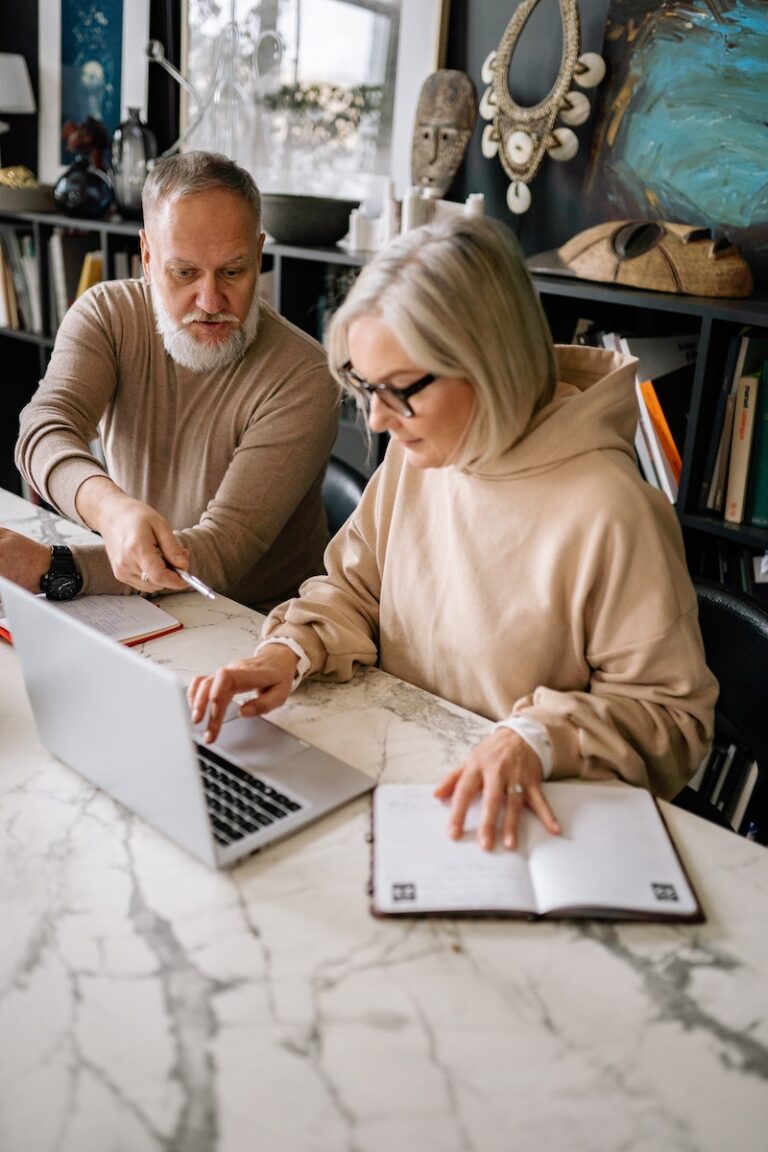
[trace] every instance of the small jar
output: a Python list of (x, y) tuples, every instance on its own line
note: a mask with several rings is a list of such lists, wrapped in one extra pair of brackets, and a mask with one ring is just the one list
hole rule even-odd
[(114, 130), (111, 147), (113, 180), (117, 206), (124, 217), (141, 218), (141, 198), (144, 181), (157, 156), (157, 143), (154, 133), (140, 118), (139, 108), (129, 108), (127, 118)]

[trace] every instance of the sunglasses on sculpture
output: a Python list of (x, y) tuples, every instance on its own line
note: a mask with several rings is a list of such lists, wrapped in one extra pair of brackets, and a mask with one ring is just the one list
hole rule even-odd
[(387, 384), (380, 384), (371, 383), (359, 375), (352, 366), (351, 361), (348, 361), (337, 370), (337, 375), (349, 389), (365, 398), (366, 402), (370, 402), (370, 396), (376, 394), (385, 406), (407, 419), (415, 415), (408, 401), (411, 397), (435, 381), (437, 377), (432, 374), (426, 374), (408, 387), (400, 389)]

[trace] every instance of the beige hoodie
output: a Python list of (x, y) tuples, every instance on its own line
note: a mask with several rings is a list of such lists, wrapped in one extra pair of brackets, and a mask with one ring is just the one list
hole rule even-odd
[(477, 473), (449, 468), (423, 471), (410, 467), (394, 442), (353, 517), (331, 543), (324, 557), (329, 576), (312, 578), (302, 586), (300, 597), (273, 610), (264, 632), (295, 636), (310, 656), (312, 671), (340, 681), (352, 676), (354, 662), (369, 663), (491, 719), (522, 713), (546, 726), (553, 748), (553, 777), (621, 778), (673, 797), (696, 770), (711, 740), (717, 686), (704, 661), (695, 594), (687, 571), (678, 521), (667, 499), (641, 479), (632, 445), (637, 418), (633, 361), (600, 350), (561, 346), (558, 351), (558, 386), (553, 401), (535, 416), (523, 438), (492, 466)]

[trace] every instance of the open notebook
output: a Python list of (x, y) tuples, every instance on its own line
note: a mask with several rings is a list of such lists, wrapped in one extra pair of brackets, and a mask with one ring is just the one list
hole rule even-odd
[[(66, 602), (50, 602), (57, 610), (77, 619), (112, 639), (130, 646), (151, 640), (178, 630), (184, 627), (180, 621), (151, 601), (137, 595), (85, 595)], [(13, 642), (9, 626), (0, 602), (0, 637)]]
[(487, 914), (527, 917), (583, 917), (694, 922), (704, 920), (702, 909), (677, 854), (656, 802), (647, 791), (621, 783), (563, 781), (544, 784), (544, 791), (563, 832), (552, 837), (529, 810), (522, 812), (518, 850), (483, 851), (475, 840), (480, 802), (469, 811), (465, 834), (458, 842), (450, 839), (447, 832), (449, 806), (433, 797), (431, 785), (380, 785), (373, 794), (372, 911), (379, 915), (426, 914)]

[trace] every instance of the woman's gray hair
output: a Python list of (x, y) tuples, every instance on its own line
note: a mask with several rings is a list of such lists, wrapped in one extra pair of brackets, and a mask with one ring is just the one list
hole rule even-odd
[(258, 187), (250, 174), (227, 157), (221, 154), (202, 151), (193, 151), (163, 158), (152, 168), (145, 181), (142, 192), (142, 205), (145, 224), (160, 204), (166, 202), (172, 203), (185, 196), (215, 190), (229, 190), (242, 197), (252, 208), (257, 229), (261, 231), (261, 197)]
[(331, 369), (340, 384), (345, 387), (335, 370), (349, 360), (348, 331), (354, 320), (373, 315), (393, 332), (408, 357), (424, 372), (470, 380), (476, 391), (475, 412), (453, 463), (460, 467), (484, 465), (502, 456), (523, 434), (533, 414), (551, 399), (555, 388), (555, 361), (552, 337), (516, 238), (506, 226), (492, 219), (457, 217), (445, 223), (428, 225), (409, 231), (383, 248), (364, 269), (330, 323), (327, 340)]

